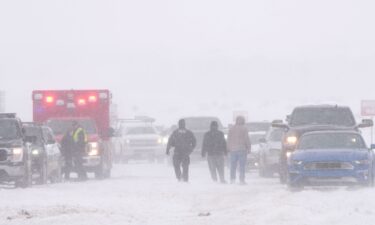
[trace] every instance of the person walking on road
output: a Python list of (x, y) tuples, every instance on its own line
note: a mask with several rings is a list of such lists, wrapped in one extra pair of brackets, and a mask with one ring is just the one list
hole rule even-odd
[(73, 131), (74, 151), (74, 160), (79, 179), (80, 180), (82, 181), (87, 180), (87, 173), (84, 167), (83, 162), (83, 158), (85, 154), (86, 150), (87, 141), (87, 135), (85, 130), (81, 127), (77, 121), (73, 121)]
[[(166, 153), (169, 156), (171, 148), (174, 148), (173, 160), (173, 164), (177, 180), (187, 182), (189, 181), (189, 175), (190, 155), (196, 147), (196, 139), (194, 135), (191, 131), (186, 128), (185, 120), (181, 119), (178, 124), (179, 128), (173, 132), (168, 141)], [(182, 172), (180, 171), (182, 166)]]
[(224, 176), (224, 156), (227, 155), (227, 146), (224, 134), (222, 131), (219, 131), (218, 123), (216, 121), (212, 121), (210, 127), (210, 131), (205, 134), (204, 137), (202, 147), (202, 157), (207, 157), (208, 164), (211, 177), (216, 183), (218, 180), (217, 174), (219, 174), (220, 182), (222, 183), (226, 183)]
[(247, 159), (247, 155), (251, 150), (251, 144), (250, 139), (248, 134), (248, 130), (245, 125), (245, 118), (241, 116), (236, 118), (236, 124), (229, 130), (227, 143), (230, 154), (230, 175), (231, 183), (235, 183), (236, 179), (236, 174), (238, 165), (239, 163), (240, 182), (242, 185), (246, 185), (245, 178), (246, 165)]

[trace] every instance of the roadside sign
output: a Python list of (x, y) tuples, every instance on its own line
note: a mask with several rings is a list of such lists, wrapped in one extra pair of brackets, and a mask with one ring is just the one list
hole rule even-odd
[(361, 115), (363, 116), (367, 116), (371, 117), (375, 116), (375, 100), (363, 100), (361, 103)]

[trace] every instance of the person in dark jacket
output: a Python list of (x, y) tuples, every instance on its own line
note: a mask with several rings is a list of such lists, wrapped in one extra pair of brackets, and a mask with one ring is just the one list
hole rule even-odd
[(224, 155), (227, 155), (227, 146), (225, 138), (224, 133), (218, 129), (218, 124), (216, 121), (212, 121), (210, 128), (210, 131), (205, 134), (204, 137), (202, 147), (202, 157), (207, 157), (208, 164), (212, 179), (216, 182), (218, 181), (217, 173), (219, 174), (220, 182), (222, 183), (226, 183), (224, 176)]
[[(170, 153), (170, 148), (174, 148), (173, 162), (176, 178), (180, 181), (189, 182), (189, 173), (190, 155), (196, 147), (196, 139), (194, 135), (191, 131), (186, 128), (185, 120), (181, 119), (179, 122), (179, 128), (173, 132), (168, 141), (166, 153), (168, 156)], [(181, 165), (182, 167), (182, 174), (181, 171)]]
[(73, 121), (73, 128), (74, 128), (73, 132), (74, 152), (74, 160), (79, 179), (82, 180), (87, 180), (87, 173), (84, 167), (83, 162), (83, 158), (85, 154), (86, 150), (87, 141), (87, 135), (85, 130), (81, 127), (77, 121)]
[(70, 174), (73, 168), (73, 153), (74, 147), (73, 134), (73, 130), (71, 127), (64, 135), (61, 142), (61, 151), (62, 155), (64, 158), (65, 165), (63, 170), (64, 176), (65, 179), (68, 180), (70, 179)]

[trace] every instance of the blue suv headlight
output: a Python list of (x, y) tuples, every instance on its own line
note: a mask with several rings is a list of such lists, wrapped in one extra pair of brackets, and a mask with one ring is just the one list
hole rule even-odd
[(366, 159), (364, 160), (357, 160), (353, 162), (357, 165), (369, 165), (370, 164), (370, 160)]

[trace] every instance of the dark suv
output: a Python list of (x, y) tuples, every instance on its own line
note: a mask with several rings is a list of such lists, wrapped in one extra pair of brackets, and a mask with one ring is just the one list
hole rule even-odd
[(21, 121), (16, 117), (16, 114), (2, 113), (0, 116), (0, 182), (3, 183), (14, 182), (15, 186), (26, 187), (30, 186), (32, 183), (31, 159), (31, 155), (30, 140), (24, 134)]
[(61, 180), (62, 162), (62, 158), (59, 146), (55, 139), (54, 135), (51, 129), (48, 127), (36, 124), (37, 123), (24, 123), (23, 125), (24, 131), (26, 136), (33, 137), (33, 142), (31, 146), (32, 169), (33, 177), (38, 176), (36, 181), (40, 184), (44, 184), (50, 181), (54, 183), (62, 181)]
[(350, 108), (345, 106), (329, 105), (314, 105), (312, 106), (303, 106), (295, 108), (290, 116), (287, 117), (287, 124), (282, 123), (282, 121), (275, 121), (271, 126), (285, 129), (286, 133), (284, 136), (282, 143), (282, 152), (280, 156), (280, 181), (284, 184), (286, 181), (286, 168), (288, 156), (295, 150), (299, 139), (304, 133), (313, 131), (336, 130), (357, 130), (361, 128), (374, 126), (372, 120), (363, 120), (361, 124), (356, 124), (354, 116)]

